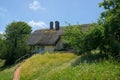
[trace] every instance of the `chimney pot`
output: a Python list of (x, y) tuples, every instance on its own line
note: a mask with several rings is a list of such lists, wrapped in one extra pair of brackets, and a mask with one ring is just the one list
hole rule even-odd
[(54, 29), (53, 28), (53, 21), (51, 21), (50, 24), (50, 30)]
[(55, 29), (58, 30), (59, 30), (60, 26), (59, 21), (55, 21)]

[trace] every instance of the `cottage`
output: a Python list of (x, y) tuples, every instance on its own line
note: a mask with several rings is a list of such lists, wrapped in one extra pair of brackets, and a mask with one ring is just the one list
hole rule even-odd
[(51, 52), (57, 50), (61, 50), (63, 47), (63, 43), (64, 43), (61, 36), (63, 35), (63, 30), (61, 29), (58, 21), (56, 21), (55, 24), (55, 28), (54, 30), (53, 23), (54, 22), (50, 22), (50, 29), (45, 29), (37, 30), (31, 34), (28, 40), (28, 45), (31, 46), (31, 51), (36, 53), (43, 52), (47, 52), (45, 51)]

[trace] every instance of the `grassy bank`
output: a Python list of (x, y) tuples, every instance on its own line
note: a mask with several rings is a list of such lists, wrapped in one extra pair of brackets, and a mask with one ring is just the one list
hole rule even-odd
[[(50, 76), (48, 75), (50, 74), (57, 71), (65, 69), (70, 66), (70, 62), (76, 57), (78, 56), (75, 55), (70, 53), (62, 54), (57, 53), (51, 54), (47, 53), (43, 55), (35, 55), (29, 59), (27, 60), (26, 61), (22, 66), (20, 80), (36, 80), (34, 79), (40, 80), (45, 79)], [(27, 77), (28, 76), (30, 77)]]
[[(64, 53), (60, 54), (60, 53), (51, 54), (47, 53), (48, 54), (40, 55), (35, 55), (26, 61), (22, 66), (20, 77), (20, 80), (120, 80), (120, 64), (118, 63), (112, 62), (111, 64), (109, 61), (105, 60), (101, 62), (94, 62), (90, 63), (84, 62), (80, 63), (78, 59), (81, 59), (81, 57), (70, 53)], [(78, 64), (79, 63), (81, 64)]]
[(13, 77), (15, 69), (21, 64), (19, 64), (13, 65), (5, 67), (3, 67), (4, 63), (4, 60), (0, 60), (0, 80), (13, 80)]
[(0, 80), (13, 80), (13, 75), (15, 67), (11, 68), (7, 68), (4, 70), (0, 71)]
[(13, 78), (14, 72), (18, 65), (11, 65), (13, 66), (6, 67), (2, 68), (4, 67), (0, 67), (0, 80), (13, 80)]
[(92, 63), (94, 64), (83, 63), (77, 66), (73, 67), (72, 66), (63, 70), (56, 72), (52, 72), (54, 73), (49, 74), (49, 76), (45, 79), (41, 79), (44, 80), (48, 79), (49, 80), (120, 80), (120, 65), (116, 64), (112, 64), (105, 62), (103, 63)]

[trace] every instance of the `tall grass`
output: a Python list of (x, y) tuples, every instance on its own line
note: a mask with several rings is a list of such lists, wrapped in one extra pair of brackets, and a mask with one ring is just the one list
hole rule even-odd
[(14, 69), (12, 67), (12, 69), (7, 67), (7, 68), (4, 69), (3, 67), (4, 63), (4, 61), (0, 59), (0, 80), (12, 80), (13, 76)]
[[(106, 60), (99, 62), (91, 62), (93, 63), (81, 62), (81, 63), (76, 59), (80, 58), (81, 60), (81, 57), (70, 53), (66, 53), (62, 54), (58, 53), (52, 54), (46, 53), (48, 54), (40, 55), (36, 55), (27, 60), (26, 61), (22, 66), (21, 74), (20, 75), (20, 80), (120, 80), (120, 63), (111, 62), (107, 60)], [(75, 64), (78, 63), (80, 64)]]
[[(43, 80), (47, 77), (45, 76), (49, 76), (49, 73), (51, 73), (51, 70), (53, 72), (57, 70), (59, 71), (60, 68), (58, 68), (59, 66), (64, 65), (65, 67), (66, 69), (66, 67), (71, 65), (67, 64), (68, 63), (77, 56), (71, 53), (65, 53), (63, 54), (57, 53), (51, 54), (47, 53), (43, 55), (35, 55), (29, 59), (27, 60), (26, 61), (22, 66), (20, 78), (20, 80), (35, 80), (35, 79), (39, 80)], [(62, 68), (63, 70), (64, 68), (64, 67)]]
[(2, 68), (0, 68), (0, 80), (13, 80), (13, 77), (15, 69), (18, 67), (18, 63), (17, 65), (13, 65), (8, 67)]
[(3, 65), (4, 67), (4, 64), (5, 60), (0, 59), (0, 69)]
[(105, 62), (101, 63), (94, 63), (90, 64), (86, 63), (82, 63), (74, 67), (72, 67), (72, 66), (63, 70), (58, 72), (54, 72), (51, 74), (50, 74), (49, 78), (46, 79), (51, 80), (120, 80), (120, 64), (112, 64), (108, 62)]

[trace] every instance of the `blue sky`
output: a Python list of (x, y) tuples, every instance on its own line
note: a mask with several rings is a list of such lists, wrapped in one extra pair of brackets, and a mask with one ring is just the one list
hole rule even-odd
[(100, 8), (99, 9), (98, 3), (102, 2), (104, 0), (1, 0), (0, 3), (0, 32), (4, 32), (6, 26), (9, 24), (14, 21), (22, 21), (26, 22), (30, 25), (31, 25), (33, 30), (44, 28), (49, 28), (49, 23), (50, 21), (54, 21), (55, 22), (56, 20), (60, 21), (60, 25), (63, 26), (67, 25), (66, 22), (71, 23), (73, 25), (78, 23), (81, 24), (85, 24), (90, 23), (97, 22), (98, 17), (99, 19), (100, 13), (104, 10)]

